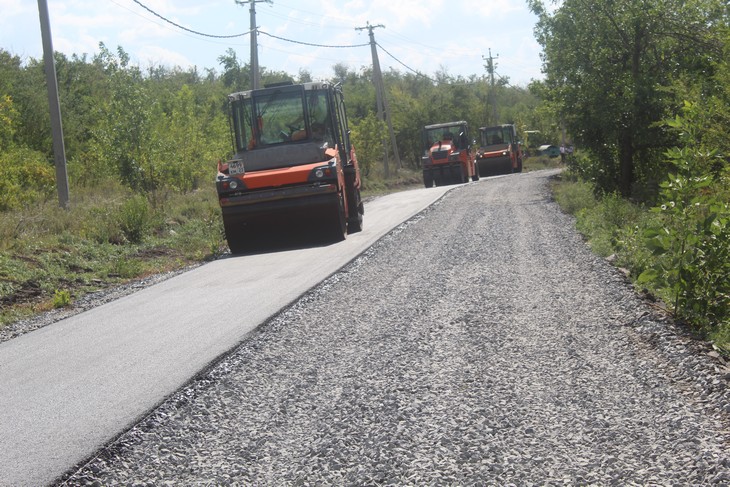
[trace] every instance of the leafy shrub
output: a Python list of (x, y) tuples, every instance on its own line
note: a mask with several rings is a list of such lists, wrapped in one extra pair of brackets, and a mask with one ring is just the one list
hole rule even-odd
[(123, 204), (119, 210), (118, 215), (119, 226), (126, 239), (131, 243), (141, 243), (150, 232), (153, 226), (153, 213), (150, 208), (147, 198), (141, 195), (134, 195)]
[(54, 292), (53, 305), (54, 308), (60, 308), (69, 306), (71, 302), (71, 293), (67, 290), (57, 290)]
[(375, 163), (383, 160), (383, 142), (386, 135), (386, 126), (384, 122), (378, 120), (374, 113), (370, 113), (358, 123), (351, 124), (352, 139), (356, 149), (359, 164), (363, 177), (368, 178), (375, 167)]
[(55, 174), (53, 169), (48, 163), (40, 152), (24, 148), (13, 148), (6, 151), (0, 151), (0, 211), (6, 211), (31, 204), (39, 199), (45, 198), (51, 194), (55, 185)]
[(661, 216), (656, 225), (645, 231), (647, 245), (657, 257), (656, 264), (639, 275), (639, 282), (654, 286), (667, 295), (676, 315), (702, 327), (726, 327), (730, 316), (730, 206), (717, 188), (722, 182), (713, 177), (712, 168), (717, 152), (703, 147), (699, 133), (704, 127), (696, 122), (701, 115), (701, 108), (686, 102), (683, 114), (667, 124), (679, 132), (683, 146), (669, 150), (666, 155), (676, 171), (661, 185), (660, 198), (662, 204), (652, 210)]

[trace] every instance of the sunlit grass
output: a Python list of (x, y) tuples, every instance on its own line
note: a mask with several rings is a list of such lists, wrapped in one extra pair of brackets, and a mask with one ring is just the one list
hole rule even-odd
[(110, 184), (93, 190), (81, 188), (72, 193), (70, 209), (61, 209), (55, 201), (44, 201), (18, 211), (0, 214), (0, 326), (51, 308), (70, 305), (84, 294), (142, 277), (175, 270), (215, 257), (225, 250), (220, 211), (213, 188), (182, 195), (173, 193), (147, 198), (134, 195), (120, 187)]

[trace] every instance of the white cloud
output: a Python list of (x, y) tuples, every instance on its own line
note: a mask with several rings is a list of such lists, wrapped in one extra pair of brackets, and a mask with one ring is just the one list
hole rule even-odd
[[(145, 45), (138, 51), (136, 56), (133, 56), (133, 62), (141, 67), (163, 65), (170, 67), (176, 67), (186, 68), (196, 65), (188, 58), (179, 52), (161, 47), (156, 45)], [(201, 68), (214, 66), (199, 66)]]
[(524, 1), (504, 0), (491, 0), (487, 1), (481, 0), (464, 0), (462, 5), (465, 11), (470, 13), (470, 15), (483, 18), (485, 22), (485, 28), (490, 28), (495, 20), (504, 21), (517, 20), (513, 14), (520, 12), (529, 12), (527, 5)]
[(34, 2), (29, 2), (26, 0), (0, 0), (0, 11), (3, 13), (0, 17), (0, 25), (7, 23), (8, 20), (16, 16), (34, 11), (37, 15), (37, 4)]
[[(529, 81), (540, 70), (539, 47), (531, 37), (535, 18), (522, 1), (492, 0), (335, 0), (274, 0), (273, 4), (256, 4), (257, 20), (261, 30), (283, 38), (312, 44), (335, 45), (368, 44), (368, 30), (354, 30), (367, 24), (386, 26), (374, 30), (376, 41), (399, 61), (379, 49), (381, 68), (411, 72), (397, 61), (429, 76), (443, 67), (453, 76), (484, 75), (482, 55), (500, 54), (498, 70), (516, 84)], [(196, 65), (202, 68), (219, 68), (217, 58), (229, 48), (233, 48), (245, 64), (249, 57), (249, 36), (223, 39), (195, 35), (172, 25), (129, 0), (48, 0), (55, 48), (68, 55), (95, 52), (101, 40), (111, 49), (121, 46), (134, 60), (184, 66)], [(369, 46), (343, 49), (325, 48), (293, 43), (260, 34), (259, 63), (269, 69), (287, 71), (295, 76), (300, 68), (308, 69), (316, 77), (330, 77), (333, 64), (343, 63), (356, 70), (372, 64)], [(249, 30), (249, 6), (239, 6), (232, 0), (143, 0), (144, 4), (160, 15), (187, 28), (208, 34), (235, 35)], [(33, 0), (0, 0), (0, 46), (16, 54), (38, 57), (42, 55), (37, 7)]]

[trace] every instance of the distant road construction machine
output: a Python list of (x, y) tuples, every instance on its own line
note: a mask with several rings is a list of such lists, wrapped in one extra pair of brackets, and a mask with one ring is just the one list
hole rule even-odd
[(479, 128), (480, 136), (480, 146), (476, 153), (476, 163), (479, 175), (484, 176), (503, 173), (522, 172), (523, 158), (521, 146), (518, 141), (514, 124), (505, 124), (503, 125)]
[(229, 95), (228, 99), (234, 154), (227, 162), (219, 162), (216, 184), (226, 238), (232, 253), (240, 253), (266, 244), (268, 238), (288, 232), (313, 234), (329, 241), (345, 240), (346, 234), (362, 230), (364, 208), (360, 193), (360, 171), (348, 128), (343, 95), (340, 85), (313, 82), (301, 84), (282, 83), (255, 90), (237, 92)]
[(422, 138), (423, 138), (424, 156), (422, 156), (423, 181), (426, 188), (443, 185), (465, 183), (470, 179), (474, 181), (479, 179), (471, 149), (467, 122), (463, 121), (443, 123), (424, 126)]

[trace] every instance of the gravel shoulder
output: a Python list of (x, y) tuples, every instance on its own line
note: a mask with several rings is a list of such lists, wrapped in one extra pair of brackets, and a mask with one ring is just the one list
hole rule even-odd
[(206, 370), (88, 462), (58, 481), (61, 485), (730, 485), (730, 373), (724, 362), (638, 298), (620, 272), (592, 254), (573, 229), (573, 222), (550, 200), (547, 182), (552, 170), (484, 180), (455, 188), (436, 204), (396, 229), (361, 256), (254, 332), (238, 349)]

